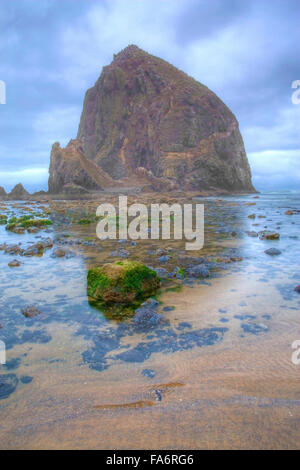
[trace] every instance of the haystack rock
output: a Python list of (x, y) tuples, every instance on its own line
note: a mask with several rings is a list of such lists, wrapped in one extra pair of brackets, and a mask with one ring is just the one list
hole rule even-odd
[(8, 195), (9, 198), (15, 200), (19, 200), (28, 199), (30, 196), (30, 194), (26, 191), (21, 183), (20, 183), (16, 185)]
[(112, 63), (104, 68), (96, 84), (86, 92), (77, 138), (63, 150), (56, 143), (52, 149), (50, 171), (49, 188), (50, 192), (60, 192), (65, 184), (74, 184), (89, 189), (105, 189), (109, 187), (139, 186), (156, 190), (176, 189), (193, 190), (222, 190), (248, 192), (254, 191), (251, 181), (251, 172), (236, 118), (226, 105), (209, 89), (170, 64), (141, 50), (132, 44), (115, 56)]

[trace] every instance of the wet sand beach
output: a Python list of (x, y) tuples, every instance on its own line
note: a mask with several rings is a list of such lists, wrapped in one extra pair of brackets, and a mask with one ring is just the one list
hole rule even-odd
[[(78, 224), (78, 209), (83, 203), (74, 203), (72, 218), (65, 210), (71, 203), (2, 203), (1, 213), (25, 213), (24, 205), (53, 218), (53, 225), (35, 234), (13, 234), (0, 225), (0, 244), (21, 244), (24, 248), (41, 238), (50, 237), (55, 244), (41, 256), (21, 256), (0, 251), (0, 338), (7, 344), (7, 363), (0, 368), (0, 449), (262, 449), (300, 449), (300, 366), (292, 363), (292, 343), (300, 337), (299, 294), (293, 289), (300, 284), (299, 259), (300, 193), (265, 193), (254, 199), (253, 195), (192, 199), (205, 205), (205, 248), (198, 253), (185, 253), (181, 242), (139, 241), (135, 245), (110, 241), (100, 242), (95, 239), (95, 224)], [(158, 325), (138, 326), (130, 317), (121, 321), (88, 302), (86, 291), (87, 269), (98, 264), (119, 259), (110, 252), (128, 250), (128, 259), (140, 259), (148, 265), (174, 273), (177, 267), (189, 270), (186, 257), (203, 257), (210, 272), (209, 277), (197, 278), (172, 275), (163, 282), (157, 309), (163, 320)], [(28, 305), (35, 305), (42, 313), (34, 318), (25, 318), (20, 309)], [(280, 233), (279, 240), (267, 240), (253, 234), (265, 230)], [(57, 258), (53, 254), (58, 247), (71, 255)], [(22, 266), (9, 268), (8, 262), (17, 257)], [(169, 259), (162, 264), (158, 250), (164, 250)], [(264, 252), (274, 247), (281, 253), (273, 257)]]

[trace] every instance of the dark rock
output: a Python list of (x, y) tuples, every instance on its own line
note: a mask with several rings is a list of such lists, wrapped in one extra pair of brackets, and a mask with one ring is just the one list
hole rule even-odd
[(65, 252), (67, 251), (61, 248), (57, 248), (54, 250), (53, 251), (51, 255), (52, 258), (60, 258), (65, 257), (67, 252)]
[(17, 358), (12, 358), (6, 361), (6, 363), (4, 367), (8, 370), (14, 370), (18, 368), (20, 366), (21, 360), (18, 356)]
[(192, 268), (188, 268), (186, 271), (187, 275), (192, 278), (206, 278), (210, 276), (210, 274), (209, 270), (207, 266), (203, 264), (201, 264), (199, 265), (193, 266)]
[(275, 248), (270, 248), (266, 250), (265, 249), (265, 253), (271, 256), (273, 256), (280, 255), (281, 253), (281, 251)]
[(22, 250), (20, 246), (18, 245), (8, 245), (5, 249), (4, 253), (5, 252), (7, 254), (15, 254), (15, 255), (19, 254)]
[(164, 255), (160, 257), (159, 260), (161, 263), (164, 263), (168, 261), (169, 259), (169, 257), (165, 255)]
[(37, 233), (41, 230), (39, 229), (41, 228), (37, 227), (31, 226), (33, 227), (28, 227), (27, 230), (27, 232), (32, 234)]
[(172, 311), (176, 308), (173, 306), (165, 306), (163, 309), (163, 311), (167, 312)]
[(43, 253), (43, 251), (42, 247), (39, 247), (39, 249), (36, 245), (32, 245), (22, 252), (22, 255), (25, 256), (33, 256), (38, 255)]
[(16, 234), (23, 234), (25, 233), (25, 229), (24, 227), (20, 227), (17, 226), (13, 227), (9, 230), (12, 232)]
[(271, 240), (276, 240), (280, 238), (280, 234), (276, 232), (270, 231), (264, 230), (266, 231), (263, 231), (259, 232), (259, 235), (260, 239)]
[(116, 250), (110, 253), (110, 256), (113, 257), (119, 257), (124, 259), (130, 256), (130, 252), (124, 249), (119, 249), (121, 250)]
[(300, 294), (300, 285), (299, 285), (295, 287), (294, 290), (295, 291)]
[(142, 308), (137, 309), (135, 313), (134, 319), (133, 319), (136, 324), (142, 328), (150, 326), (155, 326), (162, 322), (163, 318), (162, 315), (158, 314), (153, 308), (149, 307), (140, 307)]
[(14, 374), (6, 374), (4, 375), (0, 375), (0, 400), (8, 398), (15, 390), (18, 384), (18, 379), (16, 375)]
[(171, 276), (169, 272), (164, 268), (160, 267), (153, 267), (149, 266), (150, 269), (154, 270), (161, 279), (163, 279), (167, 278)]
[(148, 299), (140, 305), (142, 306), (140, 307), (146, 307), (154, 309), (157, 309), (160, 304), (158, 301), (152, 298), (150, 298)]
[(28, 306), (22, 309), (21, 310), (22, 314), (27, 318), (32, 318), (37, 316), (41, 314), (41, 313), (36, 307), (32, 306)]
[(26, 249), (21, 252), (22, 256), (26, 256), (28, 257), (35, 256), (43, 254), (44, 250), (46, 247), (42, 241), (40, 241), (30, 246)]
[(8, 266), (13, 267), (19, 267), (21, 264), (21, 262), (15, 259), (15, 260), (12, 261), (8, 263)]
[(28, 376), (22, 376), (21, 375), (20, 380), (23, 384), (28, 384), (32, 382), (33, 378), (34, 377)]

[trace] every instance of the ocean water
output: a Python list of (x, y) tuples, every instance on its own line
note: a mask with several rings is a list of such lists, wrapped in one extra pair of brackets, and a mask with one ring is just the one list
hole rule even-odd
[[(86, 276), (88, 268), (102, 261), (106, 255), (105, 249), (96, 253), (92, 247), (74, 248), (75, 257), (57, 259), (51, 258), (52, 250), (47, 250), (42, 257), (23, 257), (0, 252), (0, 338), (6, 344), (6, 365), (0, 365), (0, 448), (229, 448), (300, 448), (300, 366), (292, 362), (292, 343), (300, 338), (300, 295), (293, 290), (300, 282), (299, 262), (300, 258), (300, 192), (261, 193), (256, 200), (253, 195), (199, 199), (205, 206), (205, 255), (214, 256), (232, 255), (242, 257), (241, 261), (228, 264), (221, 262), (210, 278), (193, 285), (186, 284), (180, 292), (167, 291), (160, 296), (163, 323), (141, 328), (130, 320), (118, 321), (90, 304), (86, 295)], [(46, 233), (17, 235), (6, 231), (4, 226), (0, 226), (0, 243), (22, 243), (23, 248)], [(280, 240), (265, 240), (250, 236), (245, 232), (271, 230), (280, 233)], [(35, 305), (43, 313), (36, 318), (25, 318), (20, 311), (26, 305)], [(25, 204), (5, 203), (6, 210), (18, 214), (26, 212)], [(84, 236), (89, 229), (70, 226), (67, 231), (73, 237)], [(62, 231), (62, 227), (54, 225), (47, 236), (53, 238)], [(19, 268), (8, 268), (8, 262), (16, 258), (23, 262)], [(264, 252), (270, 248), (277, 248), (282, 254), (273, 257)], [(141, 240), (135, 249), (144, 252)], [(286, 210), (295, 210), (294, 215), (285, 215)], [(255, 213), (255, 219), (247, 218)]]

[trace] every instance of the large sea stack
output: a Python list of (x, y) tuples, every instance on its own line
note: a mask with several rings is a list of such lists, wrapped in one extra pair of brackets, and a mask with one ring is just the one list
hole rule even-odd
[(86, 94), (77, 137), (63, 150), (55, 143), (51, 156), (49, 187), (49, 192), (62, 192), (71, 185), (90, 190), (136, 186), (157, 190), (181, 189), (188, 190), (221, 190), (247, 192), (254, 191), (251, 181), (251, 172), (236, 118), (226, 105), (209, 89), (170, 64), (141, 50), (132, 44), (115, 56), (112, 63), (104, 68), (97, 82)]

